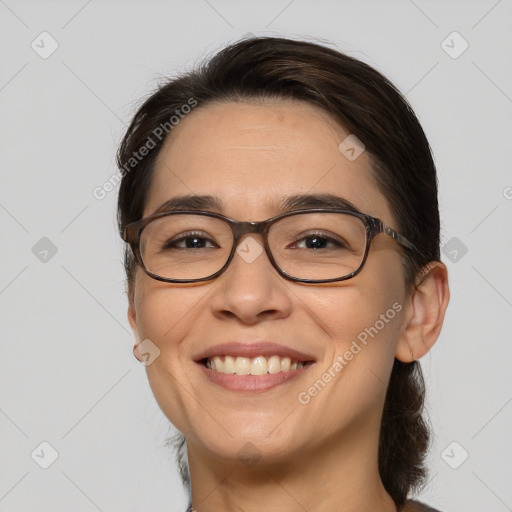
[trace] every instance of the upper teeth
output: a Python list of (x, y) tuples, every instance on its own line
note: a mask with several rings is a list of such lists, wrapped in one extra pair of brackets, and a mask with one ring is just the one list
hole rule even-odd
[(261, 356), (253, 358), (227, 356), (216, 356), (207, 359), (206, 366), (215, 371), (228, 374), (247, 375), (264, 375), (268, 373), (272, 374), (280, 372), (285, 372), (302, 368), (305, 362), (293, 361), (288, 357), (281, 358), (280, 356), (274, 355), (268, 358)]

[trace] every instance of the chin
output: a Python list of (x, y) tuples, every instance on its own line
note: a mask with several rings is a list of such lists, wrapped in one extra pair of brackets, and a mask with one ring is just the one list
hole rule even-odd
[(293, 451), (299, 453), (299, 448), (295, 442), (292, 447), (289, 439), (278, 437), (274, 438), (265, 436), (258, 437), (254, 436), (247, 436), (234, 434), (233, 437), (226, 435), (223, 439), (215, 438), (217, 439), (202, 438), (201, 440), (203, 447), (217, 463), (222, 462), (229, 465), (241, 463), (247, 467), (252, 468), (257, 462), (259, 466), (277, 465), (290, 462), (293, 458)]

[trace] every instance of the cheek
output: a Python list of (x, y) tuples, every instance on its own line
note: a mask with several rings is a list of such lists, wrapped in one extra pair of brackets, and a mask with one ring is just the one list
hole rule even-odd
[(402, 268), (398, 258), (389, 258), (389, 261), (380, 261), (374, 257), (373, 262), (369, 259), (362, 273), (339, 287), (320, 289), (310, 293), (309, 303), (318, 323), (327, 334), (327, 342), (331, 345), (318, 372), (319, 376), (329, 371), (342, 379), (332, 379), (339, 383), (337, 393), (346, 394), (348, 389), (361, 391), (344, 396), (343, 400), (351, 400), (350, 395), (355, 399), (363, 394), (367, 396), (381, 397), (385, 390), (393, 362), (402, 327), (405, 296), (404, 292)]
[(319, 322), (328, 328), (329, 337), (339, 345), (341, 350), (346, 343), (356, 339), (364, 343), (366, 338), (371, 339), (377, 336), (389, 339), (395, 339), (400, 329), (401, 313), (405, 299), (401, 264), (393, 259), (389, 263), (376, 261), (376, 257), (373, 264), (369, 260), (360, 274), (343, 284), (333, 287), (316, 290), (310, 294), (310, 302), (311, 308), (318, 317)]
[(159, 349), (159, 355), (152, 364), (146, 367), (147, 376), (156, 398), (164, 412), (174, 408), (180, 400), (180, 389), (190, 389), (190, 354), (184, 355), (187, 338), (200, 321), (200, 312), (210, 288), (203, 286), (172, 287), (168, 284), (155, 281), (150, 282), (142, 278), (137, 289), (135, 303), (137, 310), (137, 322), (140, 340), (148, 339)]
[(190, 411), (189, 394), (182, 391), (191, 389), (190, 362), (181, 357), (182, 342), (190, 332), (197, 321), (198, 312), (208, 291), (204, 288), (192, 287), (185, 289), (154, 281), (148, 283), (144, 277), (137, 282), (136, 293), (134, 298), (137, 312), (137, 324), (141, 341), (147, 338), (158, 347), (159, 355), (146, 369), (148, 381), (154, 396), (161, 410), (178, 429), (184, 428), (194, 420)]
[(315, 302), (316, 306), (311, 310), (316, 311), (317, 322), (327, 333), (327, 341), (331, 346), (327, 353), (334, 359), (341, 355), (346, 355), (345, 360), (351, 362), (357, 360), (361, 362), (383, 362), (394, 354), (400, 331), (403, 305), (398, 294), (388, 289), (379, 289), (377, 285), (366, 289), (358, 285), (343, 288), (331, 293), (325, 291), (309, 301), (311, 305)]
[(181, 340), (185, 337), (191, 326), (197, 319), (199, 309), (203, 300), (208, 293), (209, 288), (196, 286), (180, 287), (172, 287), (165, 283), (161, 283), (143, 275), (137, 283), (135, 298), (135, 304), (137, 312), (137, 322), (141, 339), (148, 338), (156, 344), (162, 352), (177, 349)]
[(344, 300), (332, 299), (327, 307), (322, 307), (323, 317), (328, 323), (330, 330), (329, 342), (331, 346), (326, 353), (327, 357), (319, 366), (309, 383), (309, 387), (302, 390), (299, 400), (308, 400), (316, 414), (322, 418), (325, 429), (338, 430), (348, 422), (366, 422), (369, 418), (378, 423), (393, 363), (396, 344), (400, 330), (401, 308), (399, 303), (381, 295), (377, 301), (375, 295), (367, 295), (358, 290), (346, 288)]

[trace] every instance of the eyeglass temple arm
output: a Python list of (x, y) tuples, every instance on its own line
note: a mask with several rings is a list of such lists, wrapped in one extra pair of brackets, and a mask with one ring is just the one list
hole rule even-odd
[(403, 236), (399, 233), (381, 222), (380, 231), (385, 233), (390, 236), (399, 243), (403, 246), (417, 252), (424, 257), (425, 256), (419, 249)]
[(133, 225), (127, 225), (124, 229), (120, 230), (120, 236), (123, 241), (129, 244), (133, 244), (137, 242), (135, 242), (136, 236), (135, 237), (136, 232), (134, 228), (134, 223), (131, 224)]

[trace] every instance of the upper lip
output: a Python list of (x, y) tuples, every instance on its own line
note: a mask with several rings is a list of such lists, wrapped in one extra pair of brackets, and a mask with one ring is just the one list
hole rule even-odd
[(216, 345), (209, 348), (198, 354), (194, 359), (197, 363), (210, 357), (226, 355), (253, 358), (260, 356), (269, 357), (275, 355), (282, 357), (288, 357), (293, 360), (306, 362), (307, 361), (315, 361), (314, 357), (294, 349), (268, 341), (259, 341), (255, 342), (228, 342)]

